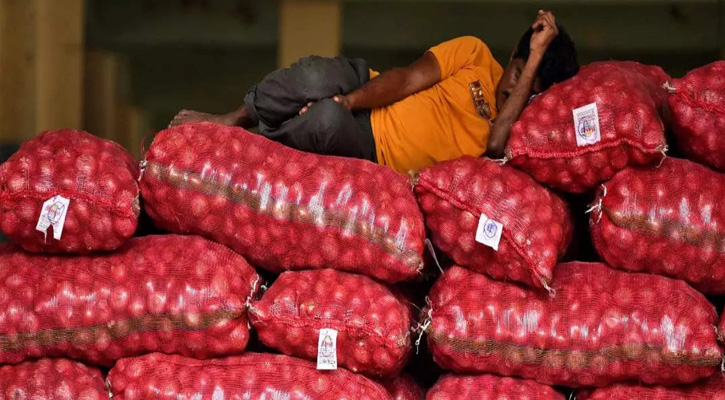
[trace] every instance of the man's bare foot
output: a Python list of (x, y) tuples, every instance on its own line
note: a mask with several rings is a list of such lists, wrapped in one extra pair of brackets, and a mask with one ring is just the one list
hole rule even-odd
[(173, 127), (187, 123), (204, 122), (208, 122), (230, 126), (236, 126), (238, 123), (238, 117), (234, 113), (224, 114), (216, 114), (204, 113), (191, 110), (181, 110), (171, 121), (168, 127)]

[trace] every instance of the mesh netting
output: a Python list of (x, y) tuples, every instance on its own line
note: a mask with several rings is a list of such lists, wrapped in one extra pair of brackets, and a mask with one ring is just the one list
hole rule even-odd
[[(460, 265), (496, 278), (513, 280), (540, 287), (549, 285), (557, 259), (563, 255), (570, 240), (572, 227), (570, 214), (565, 203), (525, 173), (484, 158), (465, 157), (422, 170), (419, 175), (415, 189), (434, 243)], [(498, 251), (475, 241), (481, 213), (504, 225)]]
[(725, 130), (725, 61), (718, 61), (692, 71), (683, 78), (674, 80), (671, 89), (673, 93), (667, 98), (672, 114), (671, 127), (676, 136), (679, 146), (688, 157), (713, 167), (719, 170), (725, 170), (725, 140), (722, 135)]
[[(513, 164), (528, 172), (539, 182), (570, 192), (585, 192), (611, 177), (618, 171), (630, 165), (655, 164), (661, 160), (666, 149), (663, 125), (659, 113), (665, 102), (666, 91), (661, 86), (669, 79), (661, 68), (629, 62), (596, 62), (583, 67), (575, 77), (554, 86), (535, 98), (512, 127), (506, 154)], [(596, 102), (601, 140), (593, 144), (577, 145), (577, 134), (584, 143), (593, 139), (591, 125), (574, 127), (573, 110)]]
[(490, 375), (468, 376), (449, 375), (443, 375), (429, 391), (425, 400), (502, 400), (506, 399), (517, 400), (565, 400), (564, 396), (550, 387), (540, 384), (535, 381)]
[(337, 330), (337, 361), (339, 366), (374, 377), (393, 376), (400, 372), (406, 361), (411, 349), (410, 331), (411, 325), (410, 310), (396, 295), (383, 285), (365, 276), (328, 269), (282, 273), (261, 299), (251, 305), (249, 313), (250, 319), (260, 339), (264, 344), (285, 354), (315, 360), (318, 355), (318, 340), (321, 329), (327, 328)]
[(383, 387), (366, 378), (343, 369), (332, 371), (318, 371), (313, 362), (280, 355), (248, 353), (241, 356), (202, 361), (183, 357), (152, 354), (143, 357), (120, 360), (110, 372), (108, 377), (114, 400), (142, 400), (159, 398), (159, 393), (163, 393), (165, 398), (180, 400), (217, 399), (274, 400), (278, 399), (293, 400), (393, 400)]
[(574, 262), (557, 265), (554, 275), (553, 286), (556, 291), (556, 297), (509, 283), (496, 281), (459, 267), (450, 268), (434, 286), (431, 292), (432, 322), (428, 330), (428, 342), (436, 361), (441, 367), (458, 372), (487, 372), (532, 379), (545, 384), (573, 387), (592, 386), (600, 387), (613, 382), (636, 380), (649, 384), (673, 385), (693, 382), (714, 373), (720, 365), (723, 353), (718, 346), (714, 327), (717, 317), (714, 307), (699, 293), (683, 282), (655, 275), (622, 272), (608, 268), (603, 264)]
[(167, 235), (129, 239), (116, 253), (88, 256), (60, 256), (50, 257), (25, 253), (7, 244), (0, 248), (0, 339), (0, 363), (17, 363), (29, 358), (52, 357), (67, 357), (108, 366), (118, 359), (156, 351), (204, 358), (243, 352), (249, 337), (246, 303), (256, 284), (257, 275), (241, 256), (222, 246), (199, 237)]
[(97, 369), (88, 367), (76, 362), (62, 359), (45, 359), (33, 362), (27, 362), (12, 366), (0, 366), (0, 399), (7, 400), (26, 400), (57, 399), (100, 400), (107, 399), (108, 395), (101, 372)]
[(635, 384), (618, 384), (600, 389), (584, 391), (577, 393), (576, 400), (725, 400), (725, 376), (721, 373), (715, 373), (712, 377), (704, 381), (688, 386), (671, 388), (658, 386), (653, 386), (649, 387)]
[(246, 257), (254, 264), (274, 272), (314, 268), (331, 268), (361, 273), (390, 282), (410, 279), (417, 276), (423, 265), (422, 256), (425, 235), (423, 221), (407, 178), (389, 169), (367, 161), (303, 153), (237, 128), (207, 124), (185, 125), (159, 132), (146, 156), (147, 166), (141, 181), (141, 188), (147, 210), (158, 226), (175, 232), (199, 234), (229, 246)]
[(394, 378), (381, 382), (381, 383), (390, 394), (393, 400), (425, 400), (426, 393), (425, 389), (408, 374), (402, 374)]
[(659, 169), (628, 169), (619, 173), (599, 190), (590, 222), (593, 242), (598, 252), (609, 265), (618, 269), (647, 272), (678, 278), (686, 281), (702, 292), (712, 294), (725, 294), (725, 209), (721, 205), (725, 192), (725, 176), (690, 161), (668, 158)]
[[(93, 251), (116, 249), (132, 236), (136, 228), (139, 212), (138, 165), (131, 155), (119, 145), (82, 131), (61, 130), (44, 132), (23, 144), (13, 156), (0, 166), (0, 227), (9, 239), (31, 252), (48, 252), (87, 253)], [(44, 203), (57, 195), (70, 200), (60, 240), (54, 238), (52, 225), (45, 233), (36, 229)]]

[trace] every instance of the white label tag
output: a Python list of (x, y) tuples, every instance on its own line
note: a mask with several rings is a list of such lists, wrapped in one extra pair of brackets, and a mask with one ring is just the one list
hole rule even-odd
[(498, 252), (499, 243), (502, 235), (503, 225), (499, 222), (489, 218), (484, 214), (482, 213), (480, 217), (475, 240), (480, 243), (492, 248)]
[(597, 103), (592, 103), (573, 110), (574, 125), (577, 144), (579, 146), (585, 146), (595, 144), (601, 140)]
[(331, 329), (321, 329), (319, 334), (318, 345), (317, 368), (319, 370), (337, 370), (337, 351), (336, 342), (338, 331)]
[(35, 229), (47, 235), (47, 230), (51, 225), (53, 228), (53, 238), (60, 241), (69, 205), (70, 200), (58, 195), (56, 195), (44, 203)]

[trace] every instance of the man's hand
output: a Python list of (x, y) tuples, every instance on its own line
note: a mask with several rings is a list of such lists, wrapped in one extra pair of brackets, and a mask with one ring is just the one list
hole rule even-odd
[(553, 40), (558, 34), (558, 28), (556, 24), (555, 16), (552, 12), (541, 10), (539, 10), (537, 19), (532, 25), (533, 32), (530, 43), (530, 53), (538, 53), (539, 55), (543, 55)]
[[(346, 109), (351, 110), (352, 108), (350, 103), (348, 99), (345, 95), (337, 95), (333, 97), (332, 96), (332, 100), (344, 106)], [(306, 113), (309, 109), (309, 108), (313, 106), (314, 102), (310, 102), (299, 111), (299, 115), (302, 115)]]
[(314, 103), (315, 102), (309, 102), (300, 110), (298, 114), (301, 115), (305, 114)]
[(533, 32), (530, 42), (530, 54), (521, 72), (513, 90), (506, 101), (500, 109), (492, 127), (485, 156), (492, 158), (499, 158), (504, 156), (504, 149), (510, 136), (511, 125), (517, 120), (526, 106), (534, 88), (539, 66), (547, 49), (558, 33), (554, 15), (550, 12), (539, 10), (537, 19), (532, 26)]
[(347, 96), (343, 95), (337, 95), (332, 98), (334, 101), (344, 106), (347, 110), (352, 110), (352, 106)]

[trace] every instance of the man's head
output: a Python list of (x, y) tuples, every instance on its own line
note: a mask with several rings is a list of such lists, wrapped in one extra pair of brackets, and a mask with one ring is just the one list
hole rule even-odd
[[(538, 69), (538, 74), (533, 86), (533, 94), (539, 93), (547, 89), (554, 84), (565, 80), (573, 76), (578, 72), (579, 68), (575, 46), (572, 40), (563, 28), (557, 23), (558, 33), (552, 41), (545, 52)], [(530, 43), (534, 30), (530, 27), (523, 35), (514, 49), (509, 63), (504, 72), (496, 91), (497, 105), (499, 110), (514, 89), (530, 55)]]

